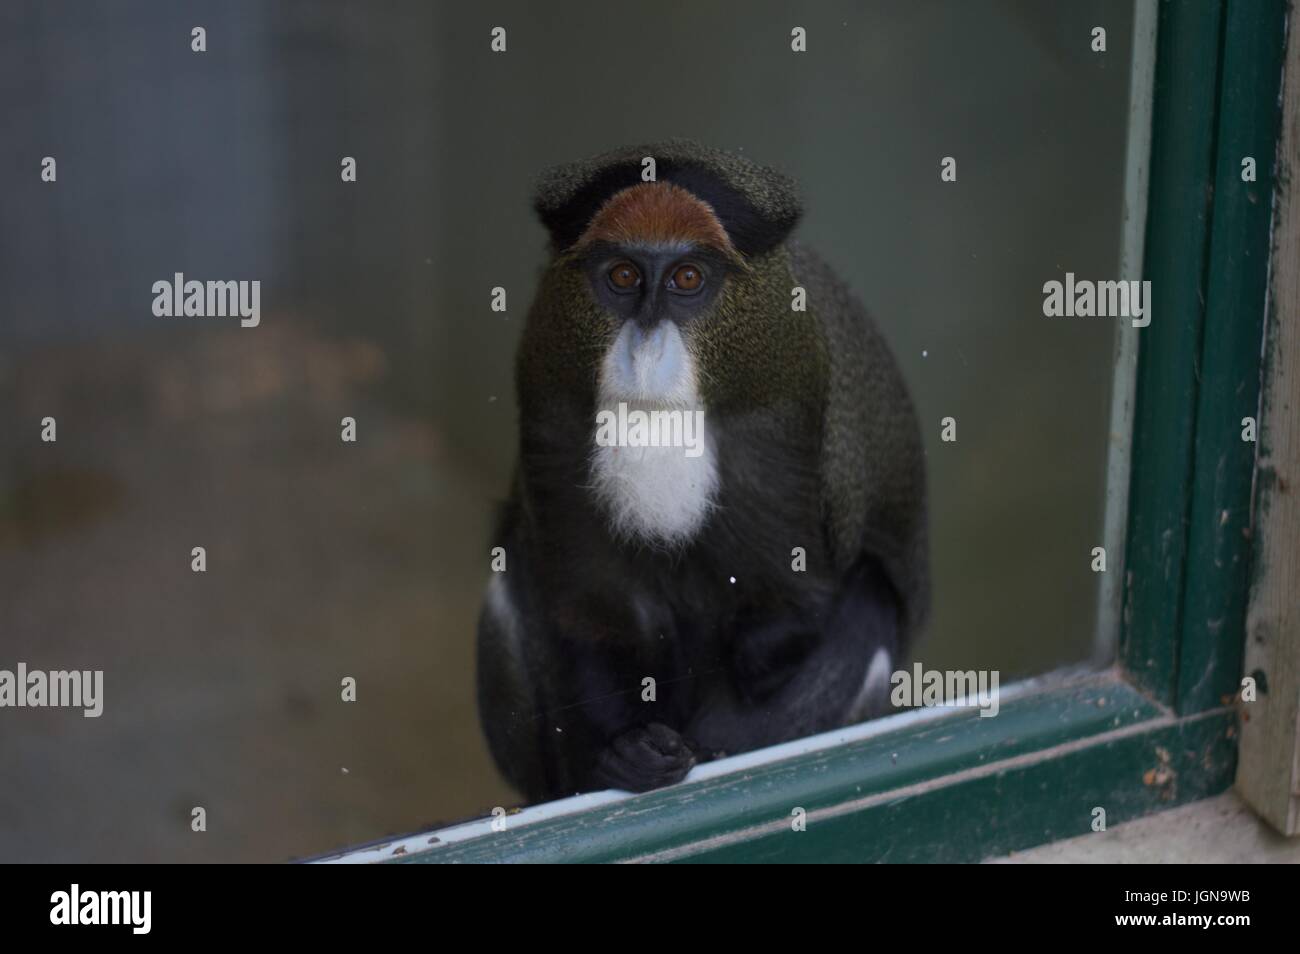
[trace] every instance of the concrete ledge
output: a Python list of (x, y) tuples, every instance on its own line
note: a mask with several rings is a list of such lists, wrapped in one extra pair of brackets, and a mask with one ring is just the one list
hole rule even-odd
[(1232, 792), (1113, 827), (1106, 831), (1074, 837), (1005, 856), (987, 859), (985, 863), (1107, 863), (1300, 863), (1300, 838), (1284, 838), (1263, 822)]

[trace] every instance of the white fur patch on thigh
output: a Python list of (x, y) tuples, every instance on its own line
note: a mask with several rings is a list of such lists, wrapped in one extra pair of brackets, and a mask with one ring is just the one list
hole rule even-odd
[(890, 679), (892, 671), (892, 660), (887, 650), (882, 647), (876, 650), (869, 665), (862, 690), (864, 695), (873, 695), (883, 692), (890, 684)]
[(486, 600), (486, 612), (500, 632), (512, 658), (523, 659), (522, 635), (519, 615), (514, 604), (504, 573), (493, 573), (487, 587)]
[(883, 714), (889, 709), (888, 701), (892, 672), (892, 660), (888, 651), (882, 647), (877, 649), (871, 658), (863, 684), (851, 709), (855, 721)]

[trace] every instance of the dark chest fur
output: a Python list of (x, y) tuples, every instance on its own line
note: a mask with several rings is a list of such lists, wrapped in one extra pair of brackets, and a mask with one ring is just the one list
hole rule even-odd
[(540, 422), (525, 422), (521, 462), (522, 533), (530, 580), (530, 602), (550, 640), (571, 644), (574, 652), (600, 650), (625, 660), (625, 665), (677, 687), (660, 693), (676, 707), (689, 709), (713, 680), (724, 678), (733, 635), (749, 619), (793, 612), (817, 621), (826, 611), (836, 584), (824, 522), (819, 461), (822, 437), (819, 419), (811, 408), (788, 405), (712, 415), (708, 418), (721, 477), (714, 507), (703, 526), (687, 544), (669, 549), (646, 542), (616, 539), (590, 487), (591, 418), (581, 409)]

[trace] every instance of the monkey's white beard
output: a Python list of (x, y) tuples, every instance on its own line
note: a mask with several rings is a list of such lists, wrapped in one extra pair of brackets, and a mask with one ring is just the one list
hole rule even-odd
[[(613, 534), (668, 546), (684, 544), (699, 530), (713, 507), (719, 481), (714, 449), (704, 413), (699, 415), (698, 445), (690, 453), (684, 446), (595, 446), (591, 464), (594, 493), (607, 514)], [(698, 391), (696, 366), (676, 325), (665, 321), (647, 334), (630, 322), (624, 325), (603, 362), (599, 383), (598, 410), (616, 413), (620, 403), (633, 410), (693, 412), (704, 409)]]

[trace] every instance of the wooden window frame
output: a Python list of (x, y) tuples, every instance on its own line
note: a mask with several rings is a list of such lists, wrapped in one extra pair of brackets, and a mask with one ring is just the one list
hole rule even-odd
[[(1260, 500), (1288, 524), (1293, 540), (1261, 531), (1254, 506), (1257, 446), (1242, 439), (1242, 418), (1259, 416), (1263, 357), (1286, 346), (1297, 364), (1296, 333), (1275, 312), (1297, 304), (1296, 262), (1266, 322), (1287, 3), (1283, 0), (1171, 2), (1135, 4), (1132, 108), (1121, 277), (1150, 279), (1154, 304), (1150, 326), (1118, 330), (1105, 541), (1113, 560), (1101, 588), (1098, 634), (1106, 667), (1057, 673), (1004, 690), (999, 716), (981, 719), (975, 710), (908, 711), (860, 726), (701, 767), (683, 784), (637, 796), (598, 793), (360, 848), (330, 860), (447, 862), (800, 861), (969, 862), (1090, 831), (1097, 806), (1111, 825), (1227, 790), (1233, 784), (1244, 727), (1242, 794), (1279, 828), (1295, 830), (1296, 700), (1300, 698), (1300, 640), (1276, 559), (1250, 587), (1255, 551), (1288, 546), (1295, 572), (1300, 516), (1273, 484), (1261, 487)], [(1262, 607), (1250, 617), (1274, 633), (1280, 613), (1290, 630), (1251, 652), (1251, 671), (1274, 667), (1268, 704), (1240, 702), (1249, 595)], [(1261, 433), (1296, 454), (1300, 433), (1294, 422), (1264, 419)], [(1241, 159), (1256, 159), (1257, 182), (1242, 182)], [(1292, 240), (1278, 246), (1295, 255), (1296, 201), (1290, 199)], [(806, 830), (793, 831), (794, 810), (806, 812)], [(1300, 389), (1300, 375), (1290, 366), (1289, 388)]]

